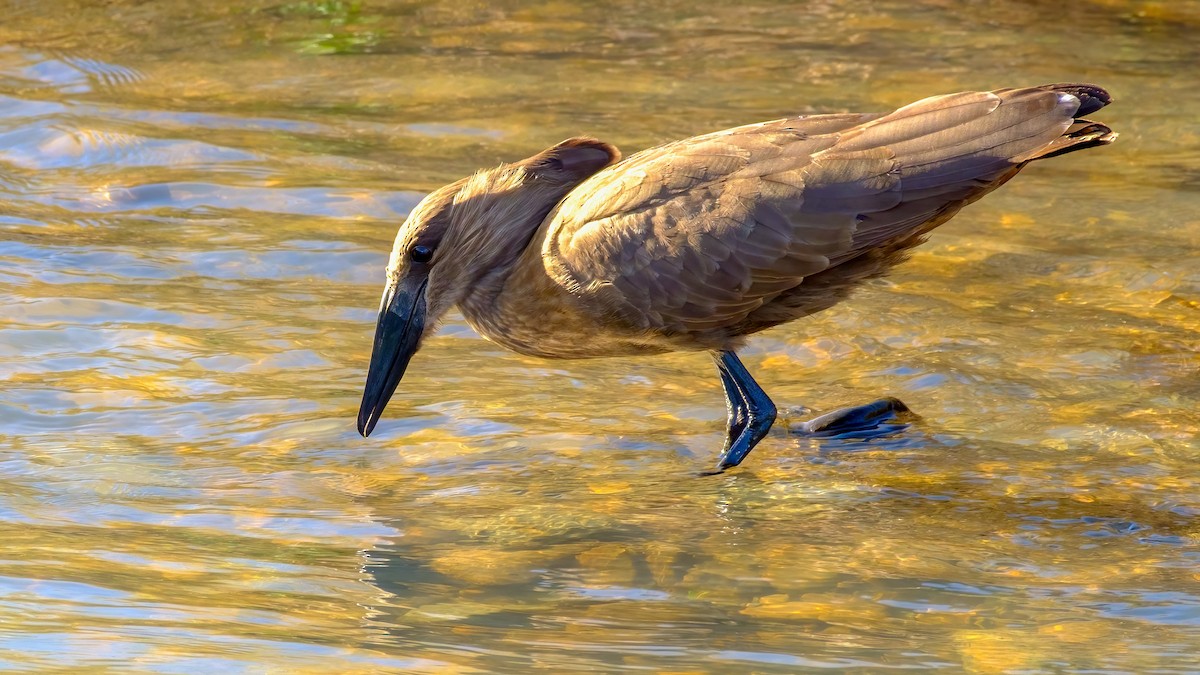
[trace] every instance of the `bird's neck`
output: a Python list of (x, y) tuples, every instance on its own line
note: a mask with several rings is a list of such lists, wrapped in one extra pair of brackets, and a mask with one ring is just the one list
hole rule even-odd
[(541, 209), (523, 214), (521, 218), (507, 221), (502, 227), (482, 227), (458, 256), (461, 260), (471, 261), (466, 267), (464, 295), (456, 303), (468, 320), (474, 323), (474, 318), (495, 312), (498, 299), (527, 251), (529, 247), (540, 248), (533, 240), (542, 222), (553, 204)]

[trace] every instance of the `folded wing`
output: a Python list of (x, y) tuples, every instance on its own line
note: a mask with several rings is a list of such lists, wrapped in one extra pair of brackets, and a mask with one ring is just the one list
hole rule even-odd
[[(645, 150), (603, 170), (572, 191), (548, 217), (542, 252), (547, 271), (575, 295), (588, 296), (634, 329), (672, 334), (722, 329), (743, 323), (749, 315), (810, 277), (851, 260), (884, 243), (921, 232), (924, 225), (995, 187), (1031, 159), (1064, 152), (1076, 144), (1104, 142), (1105, 126), (1078, 122), (1075, 116), (1107, 104), (1107, 93), (1082, 85), (1053, 85), (1046, 87), (952, 94), (921, 100), (889, 114), (852, 114), (797, 117), (731, 129)], [(1091, 137), (1073, 139), (1070, 133), (1091, 128)]]

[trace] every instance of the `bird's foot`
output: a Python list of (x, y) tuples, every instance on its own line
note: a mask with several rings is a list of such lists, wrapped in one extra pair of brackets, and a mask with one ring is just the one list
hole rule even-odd
[(889, 433), (896, 430), (895, 424), (884, 424), (896, 419), (898, 415), (912, 412), (905, 404), (896, 398), (888, 397), (863, 405), (838, 409), (801, 423), (792, 428), (793, 432), (809, 436), (831, 438), (850, 436), (872, 437)]

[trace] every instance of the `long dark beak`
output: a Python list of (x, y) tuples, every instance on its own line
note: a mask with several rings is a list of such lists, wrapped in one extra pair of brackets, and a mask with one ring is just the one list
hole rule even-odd
[(426, 309), (425, 291), (427, 279), (421, 278), (406, 278), (389, 287), (381, 305), (370, 363), (357, 422), (358, 432), (365, 437), (370, 435), (380, 418), (387, 403), (397, 387), (413, 354), (417, 349), (424, 328)]

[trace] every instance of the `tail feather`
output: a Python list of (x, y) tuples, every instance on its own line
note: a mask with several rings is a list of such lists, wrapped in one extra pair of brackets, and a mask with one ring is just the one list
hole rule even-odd
[(1054, 140), (1048, 145), (1031, 154), (1018, 159), (1023, 162), (1053, 157), (1076, 151), (1109, 144), (1113, 142), (1119, 135), (1110, 128), (1103, 124), (1084, 119), (1077, 119), (1075, 123), (1062, 135)]

